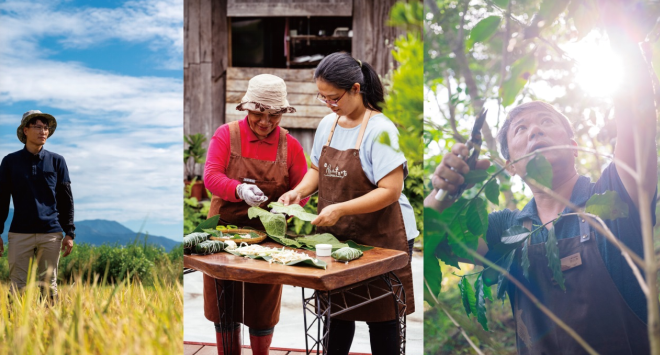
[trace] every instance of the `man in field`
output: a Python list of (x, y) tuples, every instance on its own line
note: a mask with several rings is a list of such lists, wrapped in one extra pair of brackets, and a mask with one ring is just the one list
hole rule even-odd
[[(23, 149), (5, 156), (0, 165), (0, 233), (2, 233), (12, 197), (14, 208), (14, 215), (8, 234), (8, 258), (12, 291), (20, 290), (26, 285), (30, 260), (38, 265), (39, 278), (43, 285), (50, 285), (50, 297), (54, 299), (57, 295), (57, 270), (60, 249), (64, 252), (63, 256), (67, 256), (72, 251), (75, 234), (73, 200), (67, 166), (63, 157), (43, 148), (46, 141), (55, 131), (57, 123), (53, 116), (36, 110), (25, 112), (17, 131), (17, 135), (20, 141), (25, 144)], [(4, 252), (4, 245), (0, 238), (0, 257)], [(63, 231), (66, 236), (63, 240)]]
[[(648, 303), (642, 289), (620, 250), (578, 216), (561, 217), (554, 226), (565, 280), (565, 292), (553, 281), (544, 247), (552, 223), (533, 234), (528, 248), (530, 264), (528, 277), (523, 276), (519, 257), (512, 263), (511, 274), (545, 306), (578, 334), (600, 354), (649, 354), (647, 324)], [(623, 57), (628, 75), (615, 100), (615, 118), (617, 129), (615, 158), (643, 176), (641, 186), (629, 172), (612, 162), (604, 169), (600, 178), (595, 183), (577, 173), (575, 162), (578, 152), (570, 149), (548, 151), (543, 154), (552, 167), (552, 191), (582, 209), (591, 196), (613, 190), (629, 207), (629, 217), (604, 221), (617, 239), (640, 257), (645, 257), (640, 217), (645, 214), (655, 223), (656, 186), (657, 180), (656, 115), (650, 73), (636, 42), (625, 29), (627, 24), (619, 22), (606, 10), (601, 13), (608, 23), (608, 33), (615, 52)], [(511, 110), (498, 135), (501, 151), (508, 164), (527, 154), (543, 148), (565, 145), (577, 146), (569, 120), (551, 105), (538, 101), (523, 104)], [(515, 320), (518, 354), (565, 354), (584, 353), (584, 348), (538, 308), (525, 293), (510, 282), (507, 289)], [(513, 226), (523, 226), (531, 230), (556, 218), (559, 214), (575, 212), (543, 189), (529, 184), (534, 198), (520, 211), (503, 210), (489, 214), (486, 241), (491, 250), (487, 257), (494, 263), (503, 256), (495, 254), (494, 245), (500, 242), (502, 233)], [(461, 157), (469, 156), (465, 144), (456, 144), (445, 156), (432, 177), (433, 192), (425, 199), (425, 205), (442, 211), (454, 202), (449, 200), (437, 201), (434, 196), (440, 188), (453, 194), (464, 181), (463, 175), (470, 169)], [(525, 159), (511, 165), (507, 170), (513, 175), (526, 176), (526, 165), (529, 160)], [(478, 161), (476, 169), (486, 169), (489, 164), (487, 160)], [(639, 157), (635, 153), (636, 143), (640, 147)], [(483, 255), (487, 248), (480, 248)]]

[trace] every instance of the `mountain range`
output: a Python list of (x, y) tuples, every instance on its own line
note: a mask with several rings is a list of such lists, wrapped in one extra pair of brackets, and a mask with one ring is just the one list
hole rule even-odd
[[(98, 219), (92, 220), (75, 221), (76, 231), (75, 243), (79, 244), (86, 243), (97, 246), (104, 244), (115, 244), (126, 245), (132, 243), (138, 236), (142, 241), (144, 238), (144, 233), (135, 232), (115, 221)], [(162, 246), (169, 251), (180, 243), (166, 237), (152, 235), (148, 235), (147, 242), (151, 244)], [(9, 214), (5, 222), (3, 232), (1, 236), (6, 243), (9, 228), (13, 218), (14, 210), (10, 208)]]

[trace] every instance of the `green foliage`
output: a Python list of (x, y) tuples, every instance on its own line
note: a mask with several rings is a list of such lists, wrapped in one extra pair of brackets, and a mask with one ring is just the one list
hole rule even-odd
[(526, 167), (527, 174), (525, 178), (532, 178), (537, 183), (550, 189), (552, 189), (552, 167), (545, 157), (541, 154), (537, 154), (529, 161)]
[(537, 68), (537, 62), (534, 51), (529, 53), (513, 63), (511, 67), (510, 76), (505, 80), (500, 88), (500, 95), (502, 99), (502, 105), (506, 107), (512, 104), (523, 88), (526, 85), (532, 74), (534, 74)]
[(474, 43), (480, 42), (484, 42), (491, 38), (496, 32), (502, 20), (501, 16), (490, 16), (485, 18), (480, 21), (474, 26), (470, 32), (469, 38), (466, 44), (466, 50), (469, 50), (473, 47)]
[(489, 182), (486, 185), (484, 190), (486, 198), (494, 204), (499, 206), (499, 202), (500, 188), (498, 182), (494, 179)]
[[(413, 208), (420, 235), (423, 235), (423, 161), (423, 126), (422, 122), (423, 114), (424, 56), (424, 44), (422, 38), (422, 27), (424, 16), (422, 1), (400, 2), (395, 3), (391, 10), (389, 25), (401, 28), (407, 33), (398, 37), (394, 43), (393, 57), (396, 62), (396, 69), (389, 73), (391, 85), (387, 87), (383, 113), (394, 122), (399, 131), (398, 146), (407, 158), (409, 174), (405, 181), (403, 194), (407, 197)], [(383, 136), (380, 142), (386, 142), (391, 137)]]
[(195, 171), (195, 165), (205, 163), (206, 150), (203, 146), (203, 143), (207, 140), (204, 134), (198, 133), (196, 134), (189, 134), (188, 136), (184, 136), (184, 143), (188, 145), (188, 149), (184, 149), (184, 163), (186, 170), (186, 175), (190, 181), (192, 179)]
[(476, 297), (475, 292), (466, 276), (464, 276), (459, 283), (459, 288), (461, 292), (461, 297), (463, 305), (465, 311), (467, 316), (474, 314), (476, 315)]
[[(475, 282), (474, 287), (475, 292), (476, 296), (476, 309), (475, 309), (478, 322), (481, 324), (484, 330), (488, 331), (488, 321), (486, 315), (486, 299), (490, 293), (490, 287), (484, 285), (483, 279), (483, 275), (480, 274)], [(490, 297), (492, 302), (492, 295), (491, 297)]]
[(598, 216), (602, 219), (609, 219), (613, 220), (619, 218), (627, 218), (629, 213), (629, 205), (623, 201), (617, 193), (616, 191), (610, 190), (602, 194), (595, 194), (587, 201), (585, 211)]
[(471, 184), (473, 184), (481, 182), (487, 179), (489, 175), (487, 171), (483, 170), (472, 170), (463, 176), (465, 180), (464, 183)]
[(487, 215), (486, 204), (484, 200), (477, 197), (473, 201), (467, 208), (466, 222), (467, 228), (472, 234), (479, 237), (484, 236), (487, 230), (488, 224), (488, 219)]
[(548, 266), (551, 270), (553, 275), (553, 279), (557, 282), (561, 289), (565, 291), (565, 286), (563, 274), (561, 268), (561, 264), (559, 256), (558, 242), (556, 236), (554, 226), (548, 231), (548, 237), (546, 243), (545, 242), (546, 255), (548, 259)]
[(184, 219), (183, 234), (186, 235), (192, 233), (194, 229), (206, 219), (210, 208), (210, 201), (205, 201), (199, 202), (196, 197), (191, 197), (191, 190), (197, 178), (193, 178), (192, 182), (186, 186), (184, 186), (184, 200), (183, 209)]

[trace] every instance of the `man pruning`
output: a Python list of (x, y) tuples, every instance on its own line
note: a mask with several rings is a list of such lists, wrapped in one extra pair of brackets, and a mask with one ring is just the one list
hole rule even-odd
[[(66, 163), (63, 157), (43, 148), (46, 141), (55, 131), (57, 123), (53, 116), (36, 110), (32, 110), (25, 113), (17, 130), (18, 139), (25, 144), (23, 149), (5, 156), (0, 165), (0, 233), (4, 232), (4, 223), (7, 218), (11, 197), (15, 209), (8, 235), (8, 259), (12, 291), (21, 290), (26, 285), (30, 260), (34, 259), (38, 266), (38, 274), (41, 282), (50, 286), (50, 296), (53, 300), (57, 295), (57, 271), (60, 249), (65, 257), (72, 251), (75, 235), (73, 199), (70, 186), (70, 180)], [(0, 238), (0, 257), (4, 252), (4, 245)]]
[[(600, 354), (648, 354), (650, 350), (646, 323), (648, 305), (645, 294), (620, 250), (577, 215), (560, 217), (554, 225), (565, 282), (565, 292), (552, 279), (544, 246), (553, 223), (532, 234), (528, 251), (530, 264), (528, 277), (523, 275), (519, 260), (513, 262), (510, 273), (546, 307), (572, 329)], [(641, 222), (641, 214), (650, 214), (655, 222), (656, 187), (657, 179), (656, 118), (650, 74), (637, 43), (639, 38), (624, 17), (617, 16), (625, 11), (625, 5), (619, 2), (601, 3), (601, 13), (613, 48), (627, 64), (629, 76), (615, 99), (615, 119), (617, 127), (617, 140), (614, 152), (615, 158), (643, 176), (641, 187), (629, 172), (612, 162), (604, 169), (600, 178), (594, 184), (588, 177), (578, 175), (575, 163), (578, 151), (569, 149), (549, 151), (542, 153), (552, 167), (552, 192), (582, 208), (591, 196), (614, 190), (629, 208), (628, 217), (605, 221), (607, 226), (622, 244), (639, 256), (644, 256)], [(551, 105), (540, 101), (533, 101), (519, 106), (510, 111), (498, 135), (501, 151), (508, 164), (539, 149), (565, 145), (577, 146), (569, 121)], [(516, 340), (519, 354), (582, 354), (585, 348), (553, 321), (521, 290), (510, 282), (507, 288), (516, 325)], [(575, 211), (540, 187), (530, 184), (533, 199), (520, 211), (505, 210), (491, 213), (488, 217), (487, 242), (490, 251), (486, 257), (494, 263), (503, 256), (495, 254), (494, 245), (500, 242), (503, 232), (514, 226), (523, 226), (530, 230), (557, 219), (558, 215)], [(468, 156), (468, 148), (459, 142), (446, 154), (432, 177), (433, 192), (425, 199), (425, 205), (442, 211), (453, 203), (451, 198), (439, 201), (434, 198), (439, 190), (447, 191), (451, 197), (464, 181), (463, 177), (470, 169), (462, 157)], [(509, 166), (508, 171), (513, 175), (527, 176), (527, 158)], [(489, 164), (487, 160), (480, 160), (475, 169), (486, 169)], [(635, 151), (636, 144), (641, 148), (638, 157)], [(487, 248), (480, 248), (483, 255)]]

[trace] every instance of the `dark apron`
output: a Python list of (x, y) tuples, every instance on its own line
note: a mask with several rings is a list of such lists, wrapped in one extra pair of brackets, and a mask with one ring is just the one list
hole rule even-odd
[[(557, 240), (565, 281), (566, 293), (552, 280), (552, 273), (548, 266), (544, 243), (529, 245), (529, 281), (519, 278), (523, 283), (539, 300), (543, 304), (585, 340), (599, 354), (634, 355), (650, 353), (647, 326), (629, 307), (619, 292), (608, 272), (598, 249), (594, 233), (590, 229), (588, 222), (580, 219), (580, 235), (570, 238)], [(523, 292), (516, 290), (513, 302), (514, 306), (514, 318), (516, 322), (518, 354), (586, 354), (584, 348), (543, 313)], [(531, 225), (530, 221), (525, 221), (525, 225)]]
[[(269, 199), (261, 206), (266, 206), (290, 189), (287, 162), (287, 130), (280, 127), (278, 149), (276, 161), (268, 161), (242, 157), (241, 152), (240, 124), (236, 121), (229, 123), (230, 135), (230, 157), (226, 171), (226, 175), (230, 178), (257, 185)], [(233, 298), (233, 305), (224, 305), (224, 307), (233, 307), (234, 321), (243, 323), (252, 329), (267, 329), (272, 328), (278, 323), (280, 310), (282, 285), (256, 284), (244, 282), (242, 288), (240, 283), (235, 283)], [(208, 217), (220, 214), (220, 224), (232, 224), (241, 227), (248, 226), (258, 229), (264, 229), (258, 218), (250, 220), (247, 216), (248, 205), (244, 201), (234, 202), (225, 201), (214, 195), (212, 199)], [(215, 323), (219, 323), (217, 299), (214, 278), (204, 274), (204, 312), (207, 319)]]
[[(370, 182), (364, 172), (360, 163), (359, 150), (366, 127), (370, 116), (366, 116), (367, 111), (363, 120), (355, 148), (342, 151), (329, 147), (339, 117), (338, 116), (321, 153), (319, 160), (319, 184), (318, 213), (331, 204), (344, 202), (363, 196), (378, 187)], [(334, 226), (317, 228), (317, 233), (331, 233), (340, 240), (344, 241), (349, 239), (361, 244), (409, 252), (406, 230), (398, 201), (382, 209), (371, 213), (342, 216)], [(387, 321), (397, 319), (393, 298), (387, 297), (378, 301), (362, 306), (338, 316), (337, 319), (377, 322)], [(406, 315), (414, 312), (414, 301), (411, 264), (410, 259), (408, 265), (395, 271), (404, 286), (406, 298)], [(346, 295), (346, 299), (349, 306), (360, 302), (360, 300), (350, 295)], [(366, 295), (366, 287), (362, 286), (353, 290), (357, 293)], [(383, 281), (379, 281), (379, 287), (388, 288)], [(333, 305), (332, 312), (336, 312), (340, 309)]]

